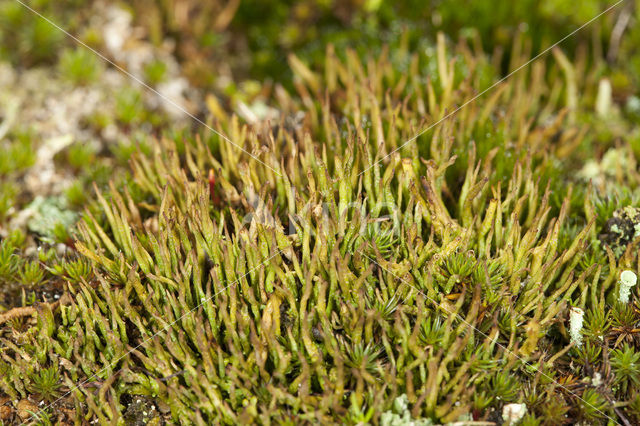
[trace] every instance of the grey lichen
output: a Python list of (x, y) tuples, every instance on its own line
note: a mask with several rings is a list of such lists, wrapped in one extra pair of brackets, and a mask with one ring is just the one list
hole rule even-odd
[(629, 243), (640, 235), (640, 209), (636, 207), (628, 206), (623, 208), (619, 209), (614, 212), (612, 217), (608, 219), (603, 228), (602, 232), (599, 236), (600, 241), (611, 248), (617, 257), (623, 253)]

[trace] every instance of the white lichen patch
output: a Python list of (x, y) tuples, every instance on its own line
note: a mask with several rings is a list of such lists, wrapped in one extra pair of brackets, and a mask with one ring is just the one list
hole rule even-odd
[(619, 283), (618, 302), (625, 304), (629, 302), (631, 288), (635, 286), (637, 282), (637, 276), (632, 270), (626, 270), (621, 273)]
[(596, 112), (599, 116), (604, 117), (608, 116), (610, 114), (613, 102), (612, 95), (612, 88), (610, 80), (606, 78), (602, 78), (599, 82), (597, 97), (596, 102)]
[(584, 312), (581, 308), (574, 307), (570, 309), (569, 326), (569, 331), (571, 342), (578, 346), (582, 346), (582, 332), (584, 316)]

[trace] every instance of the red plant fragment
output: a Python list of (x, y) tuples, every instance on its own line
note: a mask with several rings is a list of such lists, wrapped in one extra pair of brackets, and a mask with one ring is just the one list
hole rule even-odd
[(215, 189), (215, 177), (214, 170), (210, 168), (208, 178), (209, 183), (210, 195), (212, 201), (214, 205), (216, 205), (220, 203), (220, 199), (217, 195)]

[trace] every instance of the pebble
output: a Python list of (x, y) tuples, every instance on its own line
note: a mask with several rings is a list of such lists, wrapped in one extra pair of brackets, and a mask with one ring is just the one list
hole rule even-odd
[(17, 407), (17, 413), (19, 417), (23, 420), (29, 419), (33, 414), (38, 411), (38, 406), (27, 399), (23, 399), (18, 402)]
[(10, 419), (13, 414), (13, 409), (9, 406), (5, 405), (1, 405), (0, 408), (0, 421), (6, 421)]

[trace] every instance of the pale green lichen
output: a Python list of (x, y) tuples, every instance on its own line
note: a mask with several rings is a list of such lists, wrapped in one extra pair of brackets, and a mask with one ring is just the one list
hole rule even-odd
[(27, 222), (27, 228), (32, 232), (40, 236), (44, 241), (53, 242), (60, 242), (58, 237), (60, 234), (59, 229), (65, 230), (72, 229), (78, 219), (78, 214), (72, 210), (69, 209), (64, 198), (60, 197), (50, 197), (46, 198), (38, 196), (25, 208), (30, 217)]
[(637, 281), (637, 276), (634, 272), (629, 270), (625, 270), (620, 274), (619, 285), (618, 301), (625, 304), (629, 302), (630, 293), (632, 288), (636, 285)]
[(406, 394), (402, 394), (394, 400), (392, 409), (383, 413), (380, 417), (380, 426), (433, 426), (434, 424), (430, 419), (413, 419), (409, 409), (408, 399)]

